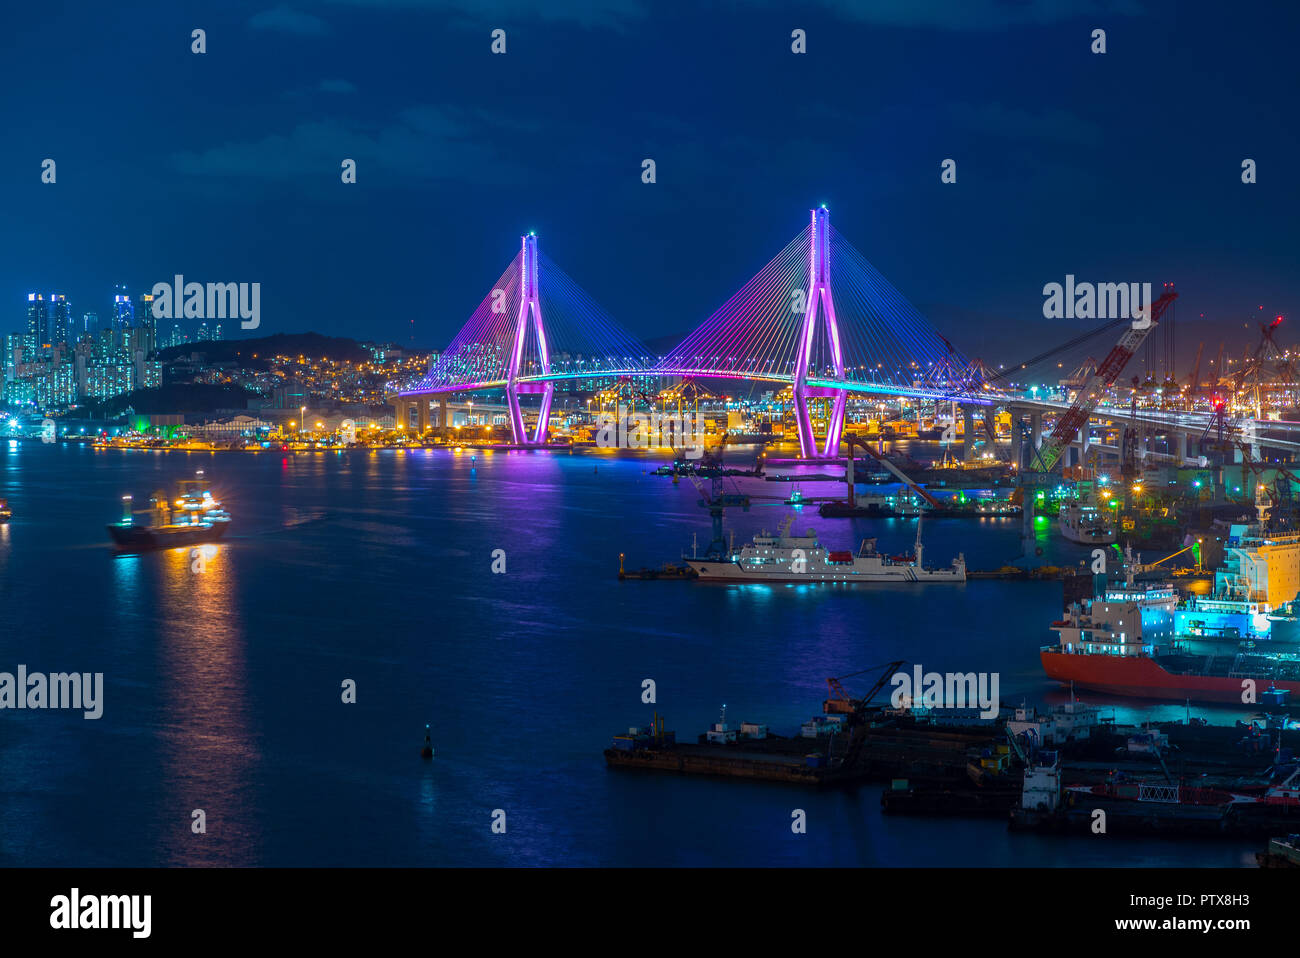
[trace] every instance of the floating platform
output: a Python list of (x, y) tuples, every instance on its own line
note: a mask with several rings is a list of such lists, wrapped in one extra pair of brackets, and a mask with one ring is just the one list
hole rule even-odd
[(903, 775), (925, 783), (959, 783), (968, 781), (967, 765), (969, 749), (992, 746), (997, 738), (989, 727), (935, 729), (919, 725), (904, 728), (893, 722), (849, 727), (844, 733), (813, 738), (771, 735), (760, 739), (743, 739), (725, 744), (702, 741), (697, 745), (620, 736), (616, 746), (603, 752), (609, 767), (638, 769), (825, 786), (896, 778)]
[(698, 573), (688, 565), (676, 565), (669, 563), (657, 569), (643, 567), (635, 570), (624, 570), (621, 567), (618, 576), (619, 581), (630, 580), (652, 580), (689, 581), (698, 578)]

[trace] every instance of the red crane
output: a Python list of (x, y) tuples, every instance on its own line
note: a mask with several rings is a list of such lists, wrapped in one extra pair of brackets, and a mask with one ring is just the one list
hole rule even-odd
[(1043, 442), (1035, 454), (1035, 469), (1048, 474), (1059, 461), (1065, 450), (1076, 437), (1136, 351), (1140, 347), (1165, 311), (1179, 294), (1171, 289), (1163, 294), (1148, 307), (1146, 315), (1129, 327), (1079, 392), (1074, 403), (1058, 420), (1052, 433)]

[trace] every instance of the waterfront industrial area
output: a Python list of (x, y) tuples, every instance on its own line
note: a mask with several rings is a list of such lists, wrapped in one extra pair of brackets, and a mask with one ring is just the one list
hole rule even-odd
[[(929, 674), (903, 660), (830, 679), (821, 710), (791, 735), (723, 716), (693, 742), (667, 729), (659, 712), (603, 749), (612, 774), (629, 769), (825, 787), (887, 781), (881, 807), (888, 816), (996, 817), (1026, 831), (1214, 837), (1257, 844), (1259, 865), (1295, 866), (1300, 770), (1291, 746), (1300, 687), (1300, 509), (1298, 380), (1276, 316), (1237, 366), (1199, 344), (1190, 371), (1175, 369), (1175, 289), (1052, 349), (996, 371), (958, 354), (884, 280), (858, 271), (822, 207), (792, 244), (794, 259), (811, 264), (811, 306), (783, 317), (770, 307), (791, 297), (764, 269), (741, 314), (730, 303), (661, 356), (634, 342), (572, 287), (544, 296), (550, 277), (529, 234), (501, 284), (517, 292), (510, 310), (494, 310), (491, 294), (450, 345), (433, 353), (305, 336), (136, 350), (157, 368), (140, 390), (61, 403), (37, 403), (30, 379), (57, 374), (64, 345), (46, 348), (37, 373), (24, 351), (52, 328), (33, 297), (28, 332), (12, 345), (10, 411), (0, 425), (10, 443), (80, 444), (101, 457), (207, 453), (204, 469), (141, 503), (124, 490), (121, 519), (106, 526), (118, 556), (225, 544), (241, 522), (216, 495), (225, 454), (322, 455), (580, 456), (598, 469), (610, 457), (637, 457), (650, 483), (695, 488), (700, 529), (678, 555), (634, 554), (618, 543), (618, 580), (660, 581), (662, 590), (708, 587), (914, 589), (980, 588), (979, 579), (1061, 582), (1061, 617), (1042, 623), (1043, 686), (1069, 689), (1069, 702), (1013, 705), (998, 698), (997, 674)], [(995, 566), (927, 548), (924, 529), (953, 519), (972, 549), (991, 527), (1019, 529), (1020, 553)], [(891, 371), (854, 362), (853, 350), (898, 349), (873, 327), (882, 314), (908, 325), (907, 349)], [(1115, 720), (1115, 699), (1183, 703), (1183, 719)], [(784, 513), (774, 526), (738, 543), (734, 519), (762, 506)], [(828, 254), (833, 235), (849, 276), (837, 314)], [(102, 340), (146, 341), (153, 327), (125, 316)], [(873, 529), (884, 524), (911, 529), (903, 552), (880, 546)], [(863, 538), (855, 549), (834, 548), (822, 538), (843, 523)], [(889, 308), (854, 312), (859, 280)], [(1063, 540), (1067, 563), (1044, 561), (1044, 536)], [(1101, 353), (1045, 381), (1082, 347)], [(5, 501), (0, 523), (33, 521)], [(824, 534), (792, 528), (817, 513)], [(759, 327), (762, 347), (737, 347)]]

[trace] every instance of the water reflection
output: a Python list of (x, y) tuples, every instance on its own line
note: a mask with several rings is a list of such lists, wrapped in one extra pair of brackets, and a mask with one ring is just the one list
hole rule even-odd
[[(250, 709), (246, 655), (246, 632), (236, 598), (237, 582), (228, 547), (208, 545), (169, 550), (157, 556), (161, 581), (158, 589), (164, 614), (160, 619), (159, 672), (163, 684), (160, 752), (164, 782), (164, 807), (172, 809), (176, 826), (163, 831), (161, 863), (171, 865), (234, 864), (257, 859), (258, 832), (246, 796), (260, 755), (250, 728)], [(193, 809), (205, 809), (207, 831), (220, 833), (220, 842), (204, 841), (185, 828)]]

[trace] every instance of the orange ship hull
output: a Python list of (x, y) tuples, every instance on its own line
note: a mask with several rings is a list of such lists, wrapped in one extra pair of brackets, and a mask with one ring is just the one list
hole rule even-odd
[[(1039, 655), (1048, 678), (1077, 687), (1118, 696), (1243, 704), (1243, 679), (1224, 676), (1169, 673), (1150, 657), (1073, 654), (1044, 649)], [(1300, 700), (1300, 682), (1256, 680), (1255, 696), (1269, 688), (1287, 689)]]

